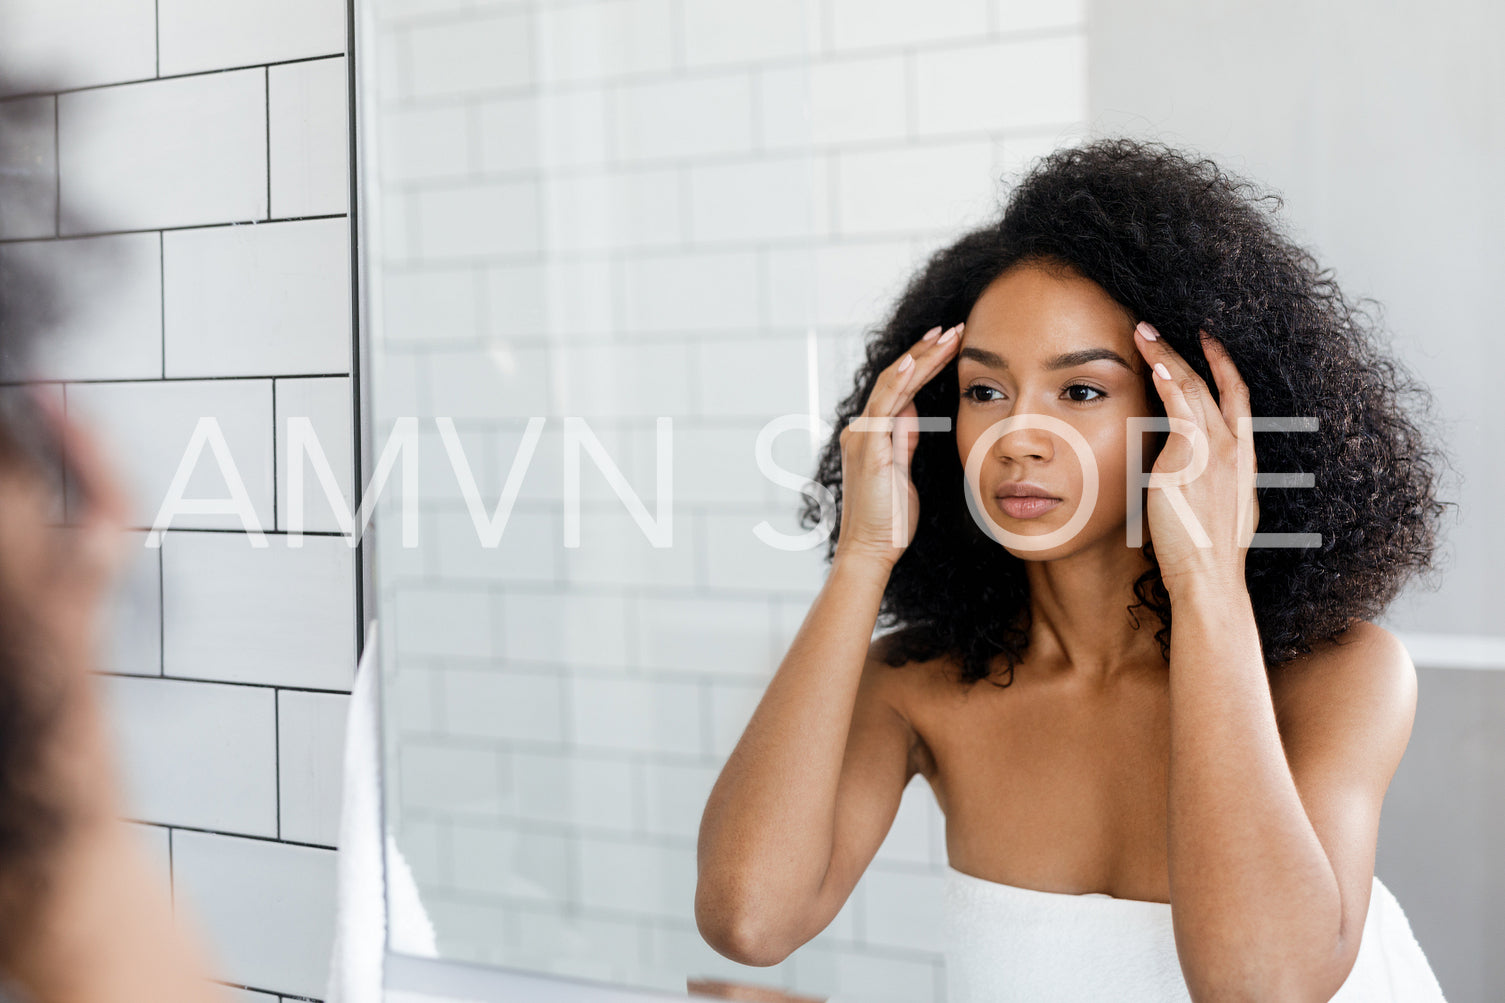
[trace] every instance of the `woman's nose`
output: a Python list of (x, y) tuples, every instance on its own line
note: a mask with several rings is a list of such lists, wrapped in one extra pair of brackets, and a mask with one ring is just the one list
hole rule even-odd
[(1001, 459), (1048, 461), (1053, 454), (1048, 433), (1038, 429), (1030, 429), (1007, 434), (999, 440), (999, 455)]
[(1033, 459), (1038, 462), (1046, 462), (1050, 457), (1050, 447), (1045, 443), (1035, 440), (1029, 440), (1027, 444), (1015, 439), (1004, 450), (1005, 459)]
[(1008, 431), (1001, 435), (995, 445), (995, 453), (999, 459), (1047, 461), (1053, 457), (1053, 434), (1036, 421), (1037, 413), (1025, 408), (1018, 408), (1003, 420), (1009, 423)]

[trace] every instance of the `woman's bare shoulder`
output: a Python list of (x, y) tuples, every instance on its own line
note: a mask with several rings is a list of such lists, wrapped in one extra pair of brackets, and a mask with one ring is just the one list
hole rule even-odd
[(1284, 718), (1333, 706), (1335, 702), (1354, 699), (1378, 692), (1415, 690), (1415, 670), (1404, 644), (1394, 633), (1372, 622), (1355, 620), (1339, 635), (1311, 643), (1311, 651), (1276, 668), (1271, 675), (1271, 687), (1277, 713)]
[(929, 646), (919, 644), (915, 634), (904, 632), (913, 628), (902, 628), (874, 640), (870, 649), (867, 671), (881, 690), (884, 697), (919, 735), (925, 732), (927, 722), (969, 688), (961, 682), (959, 661), (952, 653), (945, 651), (929, 651)]
[(935, 757), (925, 737), (928, 706), (933, 704), (933, 691), (937, 674), (943, 671), (944, 655), (909, 657), (913, 635), (905, 635), (902, 627), (873, 640), (864, 674), (876, 691), (876, 695), (903, 719), (908, 726), (907, 775), (921, 774), (930, 780), (935, 774)]

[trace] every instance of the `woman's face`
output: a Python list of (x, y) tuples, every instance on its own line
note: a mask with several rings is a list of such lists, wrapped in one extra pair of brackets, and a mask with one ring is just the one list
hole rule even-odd
[[(1135, 320), (1095, 282), (1070, 271), (1055, 271), (1024, 262), (1009, 269), (986, 288), (967, 317), (957, 365), (960, 395), (956, 425), (958, 451), (964, 468), (976, 445), (977, 474), (972, 489), (985, 514), (999, 527), (1019, 536), (1041, 537), (1067, 525), (1084, 501), (1084, 466), (1070, 443), (1060, 433), (1016, 423), (1005, 435), (980, 443), (990, 428), (1005, 419), (1026, 414), (1058, 419), (1080, 434), (1097, 467), (1098, 495), (1090, 519), (1069, 537), (1040, 550), (1023, 550), (1005, 543), (1010, 552), (1027, 559), (1055, 560), (1115, 535), (1122, 547), (1127, 507), (1125, 485), (1129, 418), (1163, 415), (1158, 398), (1151, 404), (1145, 381), (1146, 367), (1133, 339)], [(997, 496), (1001, 485), (1017, 481), (1032, 482), (1060, 501), (1036, 515)], [(1141, 471), (1150, 468), (1154, 435), (1143, 434)]]

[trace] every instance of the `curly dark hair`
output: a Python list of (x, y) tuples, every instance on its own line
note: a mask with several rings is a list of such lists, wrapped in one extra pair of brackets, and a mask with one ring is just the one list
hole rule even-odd
[[(1284, 202), (1207, 160), (1158, 143), (1116, 138), (1058, 150), (1037, 163), (1013, 188), (999, 217), (936, 252), (909, 282), (885, 324), (867, 334), (866, 355), (818, 461), (814, 480), (835, 494), (831, 512), (807, 489), (799, 521), (808, 530), (827, 518), (834, 521), (825, 559), (834, 559), (841, 506), (840, 430), (864, 408), (879, 375), (932, 326), (960, 323), (992, 281), (1020, 262), (1072, 270), (1094, 281), (1135, 317), (1148, 319), (1217, 394), (1197, 333), (1204, 328), (1224, 345), (1249, 388), (1254, 415), (1316, 417), (1317, 432), (1261, 433), (1255, 437), (1257, 466), (1261, 472), (1313, 472), (1316, 487), (1297, 490), (1257, 488), (1260, 533), (1321, 533), (1320, 548), (1252, 548), (1246, 555), (1246, 577), (1267, 669), (1285, 663), (1361, 620), (1379, 616), (1413, 574), (1434, 571), (1440, 518), (1451, 503), (1437, 499), (1438, 465), (1452, 465), (1427, 428), (1433, 401), (1428, 390), (1376, 343), (1377, 314), (1344, 297), (1330, 272), (1286, 235), (1275, 214)], [(921, 506), (915, 536), (892, 570), (878, 616), (880, 627), (901, 626), (886, 647), (885, 662), (897, 666), (946, 654), (958, 660), (962, 680), (1008, 686), (1029, 642), (1030, 603), (1024, 562), (984, 535), (965, 507), (963, 469), (952, 437), (921, 435), (910, 468)], [(1144, 606), (1160, 619), (1156, 640), (1168, 660), (1172, 609), (1148, 538), (1141, 549), (1153, 566), (1135, 581), (1129, 613)], [(916, 393), (915, 406), (920, 416), (957, 417), (959, 394), (953, 360)], [(999, 655), (1007, 662), (1002, 684), (991, 679)], [(1159, 401), (1146, 376), (1147, 398)], [(1161, 432), (1153, 456), (1169, 437)]]

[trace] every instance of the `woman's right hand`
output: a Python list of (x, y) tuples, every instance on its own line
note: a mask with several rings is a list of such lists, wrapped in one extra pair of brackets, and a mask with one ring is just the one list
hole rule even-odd
[[(963, 323), (943, 331), (939, 326), (931, 329), (911, 349), (881, 372), (859, 418), (889, 420), (887, 429), (864, 430), (847, 425), (839, 434), (842, 456), (842, 513), (835, 558), (874, 558), (892, 567), (913, 539), (918, 523), (919, 495), (909, 477), (909, 467), (920, 434), (917, 429), (906, 430), (896, 449), (893, 419), (918, 416), (913, 396), (950, 361), (960, 343)], [(900, 523), (899, 538), (894, 527), (895, 519), (906, 520)]]

